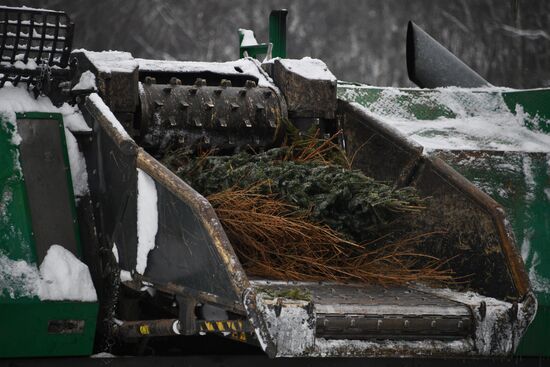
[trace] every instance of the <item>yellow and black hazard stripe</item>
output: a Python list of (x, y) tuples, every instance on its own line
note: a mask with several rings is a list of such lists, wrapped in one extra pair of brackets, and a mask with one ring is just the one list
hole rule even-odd
[(244, 332), (248, 331), (245, 323), (243, 320), (225, 320), (221, 321), (200, 321), (199, 328), (200, 332), (212, 333), (235, 332)]
[(249, 325), (243, 320), (224, 320), (222, 321), (200, 321), (199, 325), (199, 329), (201, 333), (218, 333), (236, 340), (246, 342), (247, 338), (246, 332), (251, 332)]

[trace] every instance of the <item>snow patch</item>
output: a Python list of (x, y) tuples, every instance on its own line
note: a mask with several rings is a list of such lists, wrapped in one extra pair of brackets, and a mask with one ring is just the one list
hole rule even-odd
[(15, 87), (8, 82), (0, 91), (0, 112), (3, 121), (12, 124), (11, 130), (13, 135), (11, 140), (14, 145), (19, 145), (21, 141), (21, 136), (17, 133), (16, 124), (16, 113), (23, 112), (35, 112), (58, 113), (62, 114), (65, 127), (65, 135), (73, 184), (73, 190), (76, 196), (82, 196), (88, 193), (87, 174), (85, 160), (71, 131), (90, 131), (90, 130), (77, 106), (72, 106), (66, 103), (59, 107), (55, 107), (49, 98), (44, 96), (39, 96), (36, 99), (29, 93), (24, 85)]
[(138, 168), (137, 185), (138, 189), (137, 208), (137, 221), (138, 241), (137, 254), (136, 271), (140, 274), (144, 274), (147, 264), (147, 258), (149, 253), (155, 246), (155, 238), (157, 233), (158, 227), (157, 196), (155, 181), (146, 173)]
[(88, 267), (77, 258), (69, 251), (58, 245), (53, 245), (49, 248), (39, 270), (35, 265), (22, 260), (12, 260), (0, 252), (0, 294), (6, 294), (13, 299), (23, 297), (32, 297), (37, 296), (42, 300), (68, 300), (90, 302), (97, 302), (97, 296)]
[(256, 39), (252, 30), (245, 29), (239, 28), (239, 32), (243, 34), (243, 38), (241, 42), (241, 47), (252, 46), (258, 45), (258, 43)]
[[(454, 87), (436, 89), (424, 94), (409, 94), (407, 89), (383, 88), (378, 99), (367, 107), (361, 105), (362, 108), (374, 115), (388, 125), (396, 128), (409, 138), (425, 147), (427, 151), (440, 150), (482, 150), (503, 151), (550, 152), (550, 135), (541, 131), (528, 129), (525, 122), (539, 117), (530, 118), (519, 109), (517, 114), (511, 113), (501, 94), (508, 89), (496, 88), (465, 89)], [(456, 117), (442, 117), (432, 120), (417, 119), (412, 111), (416, 105), (432, 108), (444, 108), (447, 113)], [(341, 97), (350, 101), (360, 100), (359, 86), (355, 89), (351, 86), (346, 86), (346, 90)], [(536, 127), (536, 121), (530, 121)]]
[(305, 57), (301, 59), (279, 59), (280, 63), (287, 69), (307, 79), (313, 79), (333, 81), (336, 82), (336, 77), (331, 73), (326, 64), (322, 61), (318, 59), (314, 59), (309, 57)]
[(76, 139), (69, 129), (64, 128), (69, 160), (72, 182), (74, 195), (78, 198), (83, 196), (89, 193), (88, 183), (88, 179), (86, 163), (83, 153), (80, 150)]
[(529, 270), (529, 278), (531, 282), (534, 291), (539, 293), (550, 294), (550, 279), (544, 277), (537, 272), (536, 269), (541, 263), (538, 252), (535, 251), (532, 258), (531, 263)]
[(40, 276), (37, 268), (23, 260), (12, 260), (0, 252), (0, 295), (6, 295), (13, 299), (24, 297), (31, 297), (38, 294), (40, 286)]
[(58, 245), (52, 245), (49, 249), (40, 267), (40, 273), (42, 280), (39, 292), (39, 296), (41, 300), (69, 300), (93, 302), (97, 301), (97, 296), (90, 274), (88, 267), (83, 263), (69, 251), (63, 247)]
[(92, 62), (99, 72), (107, 73), (118, 72), (133, 72), (138, 66), (138, 64), (129, 52), (113, 51), (102, 51), (100, 52), (90, 51), (83, 49), (72, 50), (72, 53), (81, 52), (85, 54), (88, 59)]
[(90, 71), (85, 71), (85, 72), (81, 74), (79, 81), (72, 89), (73, 91), (86, 90), (97, 90), (96, 83), (96, 79), (94, 74)]
[(130, 272), (126, 270), (121, 270), (120, 273), (120, 281), (124, 282), (128, 281), (132, 281), (133, 280), (132, 276)]
[[(8, 66), (12, 66), (17, 69), (24, 70), (34, 70), (38, 68), (38, 66), (35, 60), (31, 58), (28, 59), (26, 63), (24, 60), (24, 54), (17, 54), (14, 59), (16, 61), (12, 64), (8, 61), (4, 61), (0, 63), (1, 65)], [(16, 36), (12, 32), (11, 36)], [(9, 32), (8, 31), (8, 35), (10, 35)]]
[(119, 254), (118, 249), (116, 243), (113, 243), (112, 250), (113, 255), (117, 263), (119, 263)]
[(159, 72), (188, 73), (211, 72), (226, 75), (248, 75), (258, 79), (258, 86), (267, 87), (274, 87), (273, 81), (262, 68), (258, 60), (249, 57), (247, 58), (226, 62), (198, 62), (163, 60), (134, 59), (138, 62), (140, 71)]
[(89, 99), (98, 107), (101, 112), (107, 119), (111, 124), (117, 131), (119, 133), (126, 139), (131, 140), (131, 138), (127, 132), (119, 121), (114, 115), (108, 106), (104, 102), (100, 96), (96, 93), (91, 93), (87, 98)]
[(90, 354), (90, 358), (117, 358), (117, 356), (107, 352), (102, 352), (98, 353), (95, 354), (91, 355)]

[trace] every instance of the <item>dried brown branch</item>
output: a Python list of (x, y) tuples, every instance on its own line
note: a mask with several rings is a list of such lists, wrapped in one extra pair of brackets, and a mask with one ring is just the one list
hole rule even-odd
[(347, 240), (340, 234), (327, 226), (311, 221), (307, 212), (277, 199), (271, 195), (259, 194), (255, 187), (244, 189), (234, 187), (214, 194), (207, 197), (214, 207), (227, 234), (247, 273), (251, 276), (284, 280), (315, 281), (328, 280), (342, 282), (350, 281), (383, 284), (401, 284), (413, 281), (446, 283), (453, 281), (452, 273), (445, 268), (446, 261), (415, 251), (415, 245), (434, 233), (429, 233), (408, 237), (396, 242), (380, 246), (374, 242), (361, 244)]

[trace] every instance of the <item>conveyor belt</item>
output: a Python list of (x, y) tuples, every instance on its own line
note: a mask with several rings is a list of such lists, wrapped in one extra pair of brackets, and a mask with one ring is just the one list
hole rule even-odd
[(406, 339), (410, 340), (427, 339), (460, 339), (472, 334), (474, 326), (471, 311), (467, 305), (407, 287), (390, 287), (320, 283), (265, 281), (253, 281), (254, 286), (259, 290), (274, 295), (294, 293), (309, 296), (315, 317), (315, 336), (334, 339)]

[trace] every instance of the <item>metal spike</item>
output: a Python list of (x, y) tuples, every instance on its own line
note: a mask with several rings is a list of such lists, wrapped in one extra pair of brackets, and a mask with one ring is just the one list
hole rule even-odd
[(201, 78), (197, 78), (195, 81), (194, 85), (198, 87), (206, 86), (206, 80)]
[(256, 82), (252, 80), (246, 80), (245, 85), (245, 87), (249, 89), (252, 88), (256, 87)]
[(232, 86), (232, 82), (230, 80), (226, 79), (222, 79), (220, 83), (220, 86), (224, 88), (230, 87)]
[(169, 80), (170, 85), (174, 86), (177, 85), (181, 85), (182, 83), (180, 79), (176, 77), (174, 77), (170, 78), (170, 82)]

